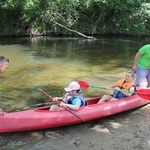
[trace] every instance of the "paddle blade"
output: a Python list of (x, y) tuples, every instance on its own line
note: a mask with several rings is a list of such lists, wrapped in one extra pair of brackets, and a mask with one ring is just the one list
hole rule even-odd
[(90, 85), (86, 82), (84, 81), (80, 81), (78, 82), (80, 86), (80, 89), (87, 89), (89, 86)]
[(140, 97), (144, 99), (146, 99), (150, 101), (150, 89), (141, 89), (134, 92)]

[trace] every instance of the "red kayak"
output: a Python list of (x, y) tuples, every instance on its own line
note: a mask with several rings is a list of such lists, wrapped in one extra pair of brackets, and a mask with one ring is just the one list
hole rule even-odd
[[(4, 112), (0, 117), (0, 133), (7, 132), (14, 132), (21, 131), (36, 130), (49, 128), (53, 128), (63, 126), (80, 123), (83, 123), (83, 120), (77, 117), (69, 112), (65, 110), (53, 111), (49, 111), (50, 106), (46, 106), (44, 107), (36, 108), (36, 109), (17, 112), (13, 112), (9, 113)], [(102, 104), (97, 104), (97, 103), (100, 98), (101, 97), (91, 98), (86, 100), (88, 104), (87, 106), (82, 107), (78, 110), (76, 111), (72, 110), (74, 113), (84, 119), (86, 122), (89, 121), (101, 118), (115, 114), (125, 111), (129, 110), (148, 104), (150, 101), (142, 98), (137, 95), (133, 95), (133, 96), (114, 101), (101, 103)]]

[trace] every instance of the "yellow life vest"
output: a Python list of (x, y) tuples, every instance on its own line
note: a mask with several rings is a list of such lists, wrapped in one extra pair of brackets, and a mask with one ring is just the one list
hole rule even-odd
[(118, 87), (121, 89), (128, 90), (133, 86), (134, 86), (134, 82), (133, 81), (131, 82), (126, 82), (126, 79), (124, 78), (120, 80), (119, 80), (116, 85)]

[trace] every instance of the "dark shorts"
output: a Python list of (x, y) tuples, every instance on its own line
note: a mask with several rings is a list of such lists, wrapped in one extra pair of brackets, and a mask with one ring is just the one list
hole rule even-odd
[(124, 94), (120, 92), (122, 91), (115, 90), (113, 94), (113, 97), (116, 98), (120, 99), (123, 98), (128, 97)]

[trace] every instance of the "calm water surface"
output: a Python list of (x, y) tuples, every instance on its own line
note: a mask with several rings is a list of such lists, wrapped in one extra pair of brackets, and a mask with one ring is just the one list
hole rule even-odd
[[(54, 97), (56, 96), (60, 96), (65, 93), (63, 89), (67, 84), (73, 80), (77, 81), (82, 80), (86, 81), (91, 85), (109, 86), (115, 83), (120, 78), (124, 77), (126, 70), (131, 68), (133, 63), (133, 59), (137, 51), (145, 44), (149, 43), (149, 38), (99, 38), (93, 41), (84, 39), (74, 38), (53, 38), (45, 37), (43, 38), (37, 38), (33, 39), (25, 38), (13, 38), (0, 39), (0, 55), (5, 56), (10, 59), (10, 63), (8, 68), (5, 73), (0, 75), (0, 100), (0, 106), (4, 111), (8, 112), (29, 109), (33, 108), (39, 104), (45, 103), (46, 104), (50, 102), (44, 95), (37, 90), (38, 86), (39, 87), (46, 91)], [(14, 134), (8, 134), (0, 136), (0, 146), (4, 149), (18, 149), (25, 148), (26, 142), (23, 142), (20, 138), (21, 135), (25, 136), (30, 133)], [(105, 91), (98, 89), (94, 89), (90, 88), (82, 92), (86, 97), (93, 96), (97, 96), (109, 91)], [(28, 145), (32, 147), (33, 143), (28, 141)], [(34, 144), (36, 143), (34, 140)]]

